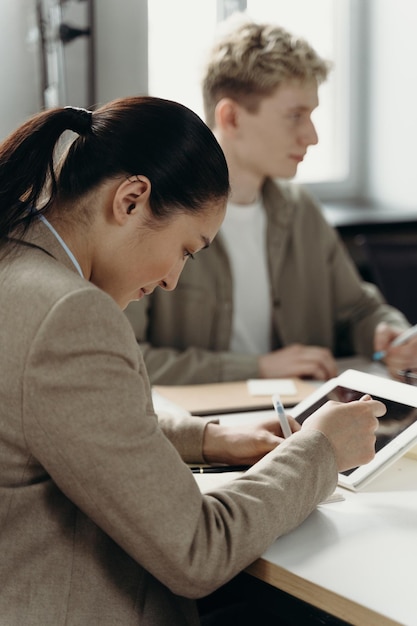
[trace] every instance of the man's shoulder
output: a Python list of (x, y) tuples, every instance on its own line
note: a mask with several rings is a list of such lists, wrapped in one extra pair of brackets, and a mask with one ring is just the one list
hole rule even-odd
[(276, 215), (279, 211), (282, 217), (286, 213), (290, 219), (305, 219), (308, 214), (309, 220), (315, 220), (324, 221), (325, 219), (322, 209), (319, 203), (309, 191), (302, 185), (288, 181), (267, 179), (262, 189), (263, 201), (268, 212)]
[(271, 197), (279, 198), (295, 205), (302, 204), (314, 204), (315, 206), (319, 206), (318, 202), (311, 193), (301, 184), (287, 180), (277, 179), (273, 179), (267, 178), (264, 184), (262, 192), (264, 197), (273, 196)]

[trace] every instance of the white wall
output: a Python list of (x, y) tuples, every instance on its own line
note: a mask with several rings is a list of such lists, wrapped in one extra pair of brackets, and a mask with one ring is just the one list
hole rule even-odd
[(147, 0), (95, 0), (96, 74), (96, 99), (98, 103), (103, 103), (118, 97), (133, 95), (146, 94), (148, 87), (147, 58)]
[(371, 31), (370, 44), (370, 97), (368, 118), (369, 140), (368, 165), (369, 173), (367, 195), (379, 204), (392, 208), (417, 209), (416, 181), (417, 177), (417, 20), (417, 4), (415, 0), (370, 0), (370, 23)]
[[(147, 0), (94, 0), (95, 26), (96, 88), (96, 103), (102, 103), (117, 97), (147, 93)], [(42, 108), (39, 35), (37, 27), (35, 0), (0, 0), (0, 140), (5, 138), (11, 131), (28, 117)], [(79, 79), (73, 74), (85, 57), (85, 37), (67, 44), (65, 52), (68, 73), (66, 103), (84, 107), (85, 90), (82, 84), (85, 79), (85, 69), (80, 66)], [(74, 2), (73, 12), (69, 3), (64, 5), (66, 21), (75, 26), (82, 26), (79, 13), (85, 8)]]
[(35, 4), (33, 0), (0, 0), (0, 7), (0, 140), (4, 138), (19, 124), (27, 117), (39, 110), (41, 99), (39, 76), (39, 62), (36, 23)]

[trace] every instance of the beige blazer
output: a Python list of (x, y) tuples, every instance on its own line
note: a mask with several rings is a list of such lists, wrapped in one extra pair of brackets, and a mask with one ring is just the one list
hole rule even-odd
[[(209, 495), (202, 496), (190, 471), (159, 426), (151, 402), (148, 378), (129, 322), (109, 296), (78, 275), (65, 251), (41, 222), (28, 234), (28, 245), (20, 245), (10, 256), (0, 261), (0, 555), (0, 624), (6, 626), (108, 626), (121, 625), (184, 626), (199, 624), (193, 599), (210, 593), (259, 556), (276, 537), (298, 525), (335, 486), (337, 476), (334, 455), (328, 440), (318, 432), (298, 433), (238, 480)], [(184, 429), (185, 438), (194, 432), (198, 454), (201, 430)]]

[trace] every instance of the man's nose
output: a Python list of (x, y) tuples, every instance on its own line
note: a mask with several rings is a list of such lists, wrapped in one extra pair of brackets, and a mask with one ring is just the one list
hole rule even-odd
[(316, 145), (319, 141), (317, 132), (314, 123), (310, 119), (305, 127), (301, 136), (301, 140), (305, 146)]

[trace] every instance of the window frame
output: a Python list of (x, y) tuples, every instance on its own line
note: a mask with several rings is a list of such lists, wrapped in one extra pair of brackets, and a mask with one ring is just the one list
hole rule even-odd
[[(345, 81), (343, 75), (338, 89), (347, 106), (346, 116), (336, 122), (342, 124), (340, 131), (340, 141), (344, 144), (341, 149), (347, 151), (346, 174), (341, 179), (316, 182), (309, 182), (304, 178), (295, 178), (293, 182), (301, 184), (311, 191), (313, 195), (323, 202), (354, 201), (361, 198), (366, 182), (366, 172), (368, 147), (367, 124), (367, 103), (368, 99), (367, 88), (368, 84), (367, 75), (367, 53), (366, 38), (368, 31), (368, 3), (363, 0), (344, 0), (346, 4), (345, 8), (339, 12), (338, 32), (342, 33), (344, 37), (338, 37), (338, 45), (347, 47), (347, 52)], [(246, 0), (216, 0), (217, 21), (220, 21), (238, 8), (244, 10), (247, 4)], [(343, 0), (332, 0), (339, 4)]]
[(347, 88), (348, 98), (348, 115), (347, 122), (349, 130), (348, 161), (348, 173), (344, 179), (336, 181), (302, 183), (308, 190), (321, 201), (334, 202), (360, 199), (364, 194), (368, 146), (367, 121), (367, 104), (368, 98), (367, 83), (367, 48), (364, 44), (366, 40), (366, 33), (369, 32), (368, 25), (368, 17), (369, 13), (366, 2), (362, 0), (349, 0), (348, 18), (349, 24), (347, 38), (349, 71)]

